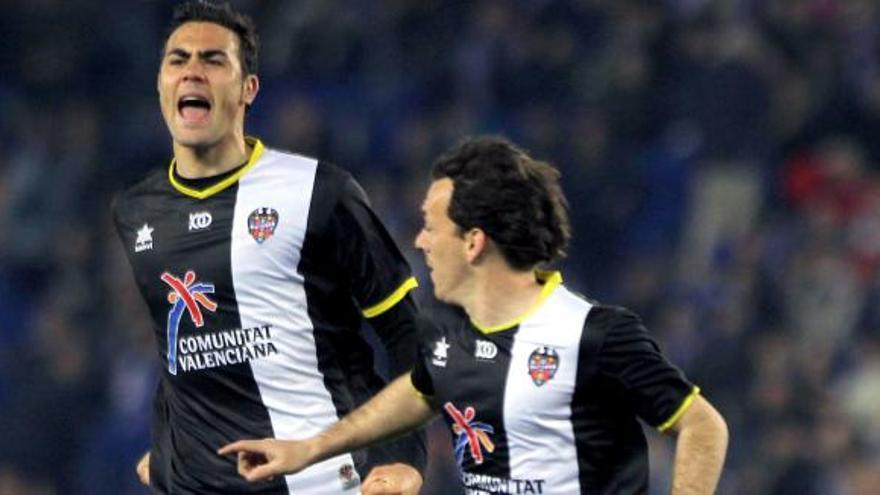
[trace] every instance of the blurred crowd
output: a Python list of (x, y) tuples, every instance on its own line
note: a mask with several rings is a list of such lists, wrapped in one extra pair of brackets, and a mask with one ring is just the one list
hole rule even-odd
[[(419, 206), (432, 158), (465, 135), (501, 133), (562, 170), (575, 230), (569, 258), (562, 266), (565, 282), (589, 297), (630, 307), (640, 313), (668, 356), (699, 385), (730, 423), (731, 444), (719, 494), (864, 495), (880, 487), (880, 2), (870, 0), (376, 0), (232, 1), (253, 15), (261, 31), (261, 93), (248, 118), (247, 130), (271, 146), (287, 148), (340, 164), (359, 178), (421, 277), (426, 307), (431, 307), (421, 259), (410, 244), (420, 226)], [(0, 0), (0, 140), (5, 150), (0, 167), (0, 494), (141, 494), (132, 466), (148, 446), (150, 404), (159, 365), (151, 328), (109, 218), (113, 191), (170, 160), (170, 141), (158, 110), (155, 87), (160, 50), (173, 1)], [(433, 425), (427, 494), (457, 494), (445, 426)], [(668, 492), (674, 441), (651, 432), (652, 494)]]

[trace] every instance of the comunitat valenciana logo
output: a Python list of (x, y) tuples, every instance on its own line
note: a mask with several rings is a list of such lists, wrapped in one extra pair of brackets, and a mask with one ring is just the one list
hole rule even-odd
[(454, 448), (454, 452), (457, 462), (461, 466), (464, 460), (465, 450), (469, 451), (473, 460), (477, 464), (482, 464), (484, 460), (483, 448), (489, 453), (495, 452), (495, 445), (491, 439), (494, 429), (491, 425), (475, 420), (476, 412), (473, 406), (466, 407), (464, 411), (458, 410), (452, 402), (446, 402), (443, 407), (453, 421), (452, 430), (456, 437)]
[(177, 341), (180, 322), (184, 312), (188, 313), (191, 320), (198, 329), (204, 325), (204, 317), (201, 310), (202, 307), (211, 312), (216, 311), (218, 305), (204, 294), (214, 294), (214, 284), (196, 281), (196, 275), (194, 271), (190, 270), (185, 273), (183, 280), (165, 271), (161, 276), (161, 280), (171, 287), (172, 291), (168, 295), (168, 301), (172, 306), (168, 314), (167, 331), (168, 351), (167, 355), (169, 373), (177, 375)]
[(195, 328), (202, 328), (206, 324), (203, 310), (215, 312), (219, 306), (216, 302), (208, 298), (207, 294), (214, 294), (215, 286), (211, 283), (197, 281), (194, 270), (187, 270), (182, 280), (168, 272), (162, 273), (160, 279), (172, 289), (168, 294), (168, 301), (171, 305), (168, 315), (167, 328), (167, 339), (168, 343), (167, 356), (169, 373), (176, 376), (179, 371), (187, 372), (232, 365), (237, 365), (280, 353), (272, 340), (273, 327), (269, 324), (259, 324), (245, 328), (235, 328), (212, 331), (191, 332), (181, 336), (180, 325), (184, 314), (189, 315), (190, 320)]

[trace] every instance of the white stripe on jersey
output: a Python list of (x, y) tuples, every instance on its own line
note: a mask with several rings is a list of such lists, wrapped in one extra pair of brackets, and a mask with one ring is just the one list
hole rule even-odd
[[(545, 479), (543, 494), (564, 494), (581, 493), (574, 431), (571, 422), (571, 401), (574, 393), (581, 337), (587, 315), (593, 305), (559, 285), (535, 313), (521, 323), (514, 340), (506, 383), (504, 402), (504, 422), (509, 448), (510, 478), (524, 480)], [(559, 353), (558, 367), (552, 379), (540, 386), (536, 385), (529, 372), (529, 359), (534, 350), (547, 346)]]
[[(243, 329), (271, 324), (271, 339), (279, 353), (249, 362), (264, 405), (267, 409), (275, 436), (282, 439), (300, 439), (316, 434), (337, 420), (336, 410), (318, 367), (313, 325), (309, 317), (302, 275), (297, 271), (306, 230), (317, 165), (316, 161), (308, 158), (267, 149), (256, 166), (240, 179), (233, 222), (231, 256), (233, 283)], [(296, 475), (285, 477), (289, 490), (296, 494), (341, 493), (350, 494), (358, 493), (359, 483), (354, 483), (351, 489), (343, 491), (339, 471), (346, 464), (353, 467), (353, 460), (348, 453), (318, 464)], [(260, 208), (272, 208), (278, 213), (278, 223), (272, 236), (259, 244), (248, 230), (248, 215)]]

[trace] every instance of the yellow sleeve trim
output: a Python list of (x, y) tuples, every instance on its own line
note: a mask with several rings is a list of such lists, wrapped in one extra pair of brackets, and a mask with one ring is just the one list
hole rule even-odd
[(409, 383), (413, 392), (420, 398), (426, 402), (430, 404), (431, 402), (431, 396), (422, 393), (415, 385), (412, 380), (412, 372), (409, 375)]
[(679, 407), (672, 415), (672, 416), (657, 428), (659, 432), (664, 432), (674, 425), (692, 404), (694, 400), (700, 393), (700, 389), (698, 386), (694, 386), (688, 396), (684, 399)]
[(176, 159), (172, 159), (168, 172), (169, 180), (173, 187), (180, 192), (188, 196), (198, 199), (204, 199), (222, 191), (234, 184), (246, 173), (253, 168), (264, 151), (264, 147), (262, 143), (259, 139), (251, 137), (245, 137), (246, 142), (253, 147), (252, 152), (246, 165), (241, 168), (238, 172), (204, 189), (200, 190), (188, 187), (175, 179), (174, 172), (176, 165)]
[(362, 314), (367, 318), (372, 318), (378, 316), (387, 311), (404, 298), (409, 291), (418, 286), (417, 280), (413, 277), (410, 277), (390, 295), (379, 303), (362, 310)]
[(483, 326), (472, 320), (471, 321), (474, 327), (484, 334), (490, 334), (510, 329), (519, 324), (538, 310), (542, 306), (545, 301), (562, 282), (562, 276), (560, 272), (556, 271), (542, 271), (538, 270), (535, 277), (543, 283), (543, 287), (537, 302), (523, 314), (512, 320), (502, 324), (488, 327)]

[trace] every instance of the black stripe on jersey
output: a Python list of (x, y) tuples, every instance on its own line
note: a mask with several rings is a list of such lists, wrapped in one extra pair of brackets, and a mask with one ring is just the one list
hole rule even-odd
[[(357, 277), (400, 278), (398, 285), (409, 276), (408, 272), (397, 274), (399, 267), (394, 267), (386, 274), (366, 273), (354, 273), (345, 262), (356, 261), (350, 250), (359, 248), (345, 232), (340, 232), (338, 209), (342, 194), (352, 194), (352, 187), (362, 196), (362, 192), (348, 173), (332, 165), (321, 162), (317, 168), (305, 239), (298, 269), (303, 276), (309, 316), (313, 324), (318, 366), (339, 419), (374, 395), (385, 385), (385, 381), (375, 372), (372, 348), (359, 332), (364, 320), (356, 304), (340, 304), (340, 301), (353, 302), (353, 296), (358, 292), (355, 281)], [(356, 468), (363, 479), (374, 465), (388, 459), (387, 446), (379, 446), (352, 453)]]
[[(454, 404), (455, 411), (450, 411), (448, 403), (438, 405), (450, 429), (454, 452), (463, 472), (503, 479), (510, 479), (510, 456), (505, 426), (504, 407), (514, 339), (518, 326), (506, 331), (484, 335), (471, 326), (468, 320), (464, 320), (449, 342), (448, 360), (457, 366), (436, 369), (437, 383), (448, 384), (456, 388), (455, 396), (460, 400)], [(497, 349), (497, 355), (491, 359), (476, 358), (478, 341), (491, 342)], [(493, 446), (491, 450), (478, 441), (476, 445), (467, 437), (467, 428), (477, 431), (483, 430)], [(484, 458), (482, 463), (473, 451)], [(470, 415), (467, 408), (474, 408)], [(442, 377), (452, 372), (453, 376)]]
[[(579, 364), (572, 402), (572, 418), (578, 462), (580, 484), (583, 493), (598, 494), (641, 494), (647, 492), (648, 481), (646, 477), (648, 472), (647, 445), (641, 428), (620, 384), (599, 373), (599, 354), (608, 333), (619, 315), (617, 309), (601, 306), (594, 306), (589, 313), (585, 322), (579, 349)], [(621, 418), (628, 417), (633, 419), (622, 423)]]

